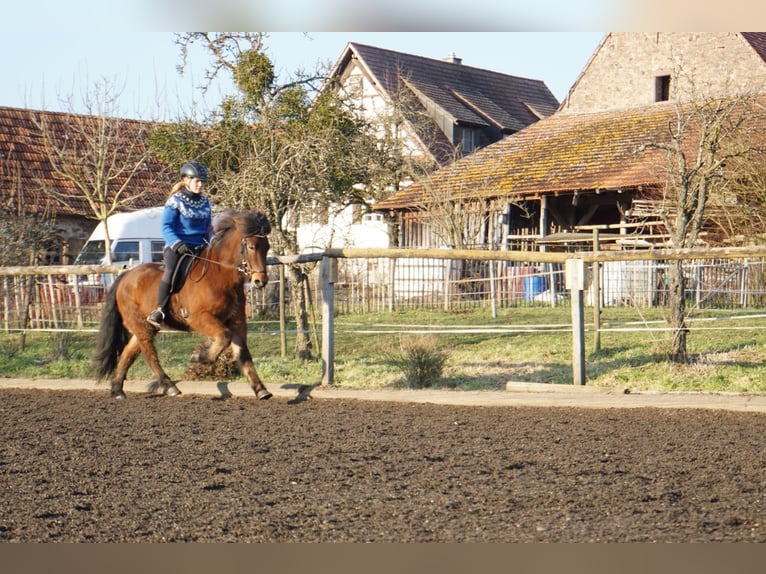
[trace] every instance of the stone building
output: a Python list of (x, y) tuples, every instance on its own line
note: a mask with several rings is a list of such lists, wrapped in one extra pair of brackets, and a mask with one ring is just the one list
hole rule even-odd
[(685, 101), (699, 96), (710, 97), (724, 97), (732, 94), (760, 92), (766, 91), (766, 34), (737, 32), (623, 32), (609, 34), (605, 36), (583, 69), (560, 108), (558, 113), (586, 113), (640, 107), (663, 101)]

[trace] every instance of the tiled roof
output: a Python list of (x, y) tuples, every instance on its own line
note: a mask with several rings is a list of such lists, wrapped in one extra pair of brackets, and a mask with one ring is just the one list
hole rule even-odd
[(403, 76), (424, 94), (439, 105), (459, 122), (470, 124), (485, 125), (487, 121), (476, 110), (486, 113), (503, 128), (516, 131), (538, 120), (524, 104), (528, 104), (543, 114), (550, 115), (558, 108), (558, 102), (543, 81), (499, 73), (466, 65), (388, 50), (351, 42), (348, 47), (362, 60), (369, 70), (389, 93), (395, 93), (399, 73)]
[(479, 127), (492, 125), (507, 134), (515, 132), (555, 112), (559, 103), (543, 81), (499, 73), (449, 61), (433, 59), (356, 43), (349, 43), (332, 74), (339, 73), (353, 56), (358, 58), (384, 92), (392, 96), (397, 93), (401, 82), (421, 97), (427, 98), (439, 107), (458, 124)]
[[(489, 198), (500, 197), (523, 198), (551, 194), (634, 188), (657, 185), (663, 180), (660, 153), (655, 147), (639, 152), (641, 145), (668, 140), (668, 124), (678, 117), (674, 103), (660, 103), (647, 107), (587, 114), (556, 114), (452, 164), (376, 205), (376, 209), (409, 209), (425, 204), (427, 196)], [(759, 102), (762, 107), (766, 103), (765, 95)], [(765, 125), (760, 132), (766, 134)]]
[[(81, 122), (94, 118), (63, 113), (4, 107), (0, 107), (0, 205), (5, 205), (10, 195), (21, 184), (29, 212), (52, 211), (59, 214), (92, 216), (92, 212), (84, 198), (77, 193), (72, 183), (56, 174), (45, 152), (41, 132), (36, 123), (43, 119), (50, 130), (60, 142), (73, 133), (67, 126), (74, 120)], [(149, 161), (130, 181), (130, 191), (136, 198), (125, 207), (135, 209), (161, 204), (165, 200), (175, 174), (164, 166), (154, 161)], [(124, 139), (124, 149), (137, 140), (142, 146), (151, 123), (135, 120), (119, 119), (119, 132)], [(76, 199), (67, 207), (56, 201), (45, 189), (54, 189), (61, 193), (71, 193)], [(113, 183), (115, 188), (125, 182), (118, 178)]]
[(740, 32), (745, 39), (753, 48), (766, 63), (766, 33), (762, 32)]

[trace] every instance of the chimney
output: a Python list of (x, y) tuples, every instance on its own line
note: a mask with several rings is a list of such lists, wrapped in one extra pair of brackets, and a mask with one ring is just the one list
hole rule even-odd
[(462, 64), (462, 58), (457, 57), (457, 55), (453, 51), (450, 55), (445, 58), (444, 57), (444, 61), (455, 64), (460, 65), (458, 64)]

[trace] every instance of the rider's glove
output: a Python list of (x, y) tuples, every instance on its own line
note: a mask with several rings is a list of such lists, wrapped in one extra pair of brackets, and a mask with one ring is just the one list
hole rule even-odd
[(194, 251), (192, 247), (187, 244), (183, 243), (182, 243), (176, 248), (176, 252), (180, 255), (188, 254), (190, 255), (194, 253)]

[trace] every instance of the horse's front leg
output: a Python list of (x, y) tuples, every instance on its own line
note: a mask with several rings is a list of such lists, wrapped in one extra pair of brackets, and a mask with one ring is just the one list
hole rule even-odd
[(215, 335), (209, 335), (207, 339), (195, 348), (189, 358), (191, 362), (206, 364), (211, 364), (215, 362), (223, 351), (228, 347), (231, 342), (231, 334), (224, 330)]
[(196, 348), (189, 360), (205, 363), (213, 363), (227, 347), (231, 347), (234, 359), (247, 379), (257, 398), (261, 400), (270, 399), (272, 395), (261, 381), (255, 369), (246, 341), (247, 331), (247, 326), (244, 316), (244, 312), (240, 312), (239, 319), (235, 318), (230, 324), (229, 329), (214, 318), (210, 318), (205, 322), (201, 321), (192, 327), (196, 330), (208, 335), (208, 340)]
[(268, 391), (258, 375), (248, 348), (245, 336), (239, 334), (235, 334), (232, 338), (231, 346), (234, 358), (237, 362), (241, 371), (248, 381), (256, 396), (260, 400), (266, 400), (272, 397), (272, 393)]

